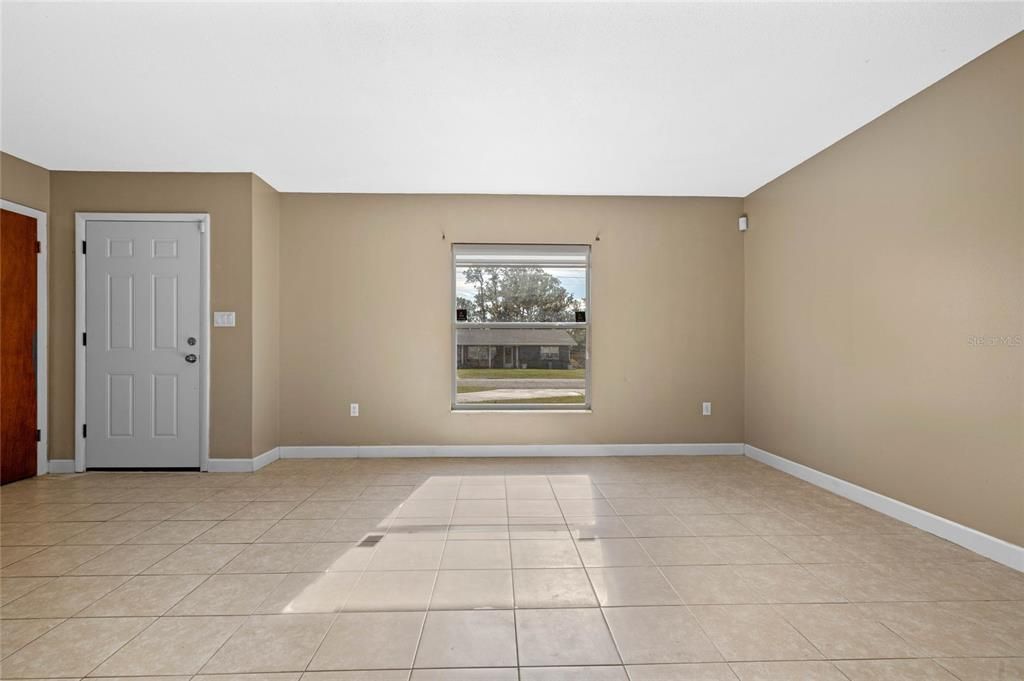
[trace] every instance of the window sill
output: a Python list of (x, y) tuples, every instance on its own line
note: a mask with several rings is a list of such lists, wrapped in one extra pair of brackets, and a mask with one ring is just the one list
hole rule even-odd
[(451, 414), (473, 414), (477, 415), (498, 414), (592, 414), (592, 409), (586, 409), (451, 409)]

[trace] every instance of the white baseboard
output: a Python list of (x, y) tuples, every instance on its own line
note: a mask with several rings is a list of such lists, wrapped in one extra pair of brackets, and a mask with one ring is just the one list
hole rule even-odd
[(67, 474), (75, 472), (75, 461), (72, 459), (55, 459), (48, 461), (48, 472), (51, 474)]
[(445, 458), (514, 457), (558, 457), (615, 456), (696, 455), (742, 455), (744, 445), (740, 443), (675, 443), (671, 444), (605, 444), (583, 445), (570, 444), (554, 445), (448, 445), (432, 446), (407, 445), (339, 446), (282, 446), (278, 448), (282, 459), (333, 458), (414, 458), (437, 457)]
[(746, 456), (891, 517), (938, 536), (981, 555), (1020, 571), (1024, 571), (1024, 548), (994, 537), (918, 508), (750, 445), (744, 445)]
[(252, 459), (242, 459), (212, 458), (208, 460), (207, 472), (220, 472), (253, 472), (258, 470), (280, 458), (280, 448), (275, 447)]

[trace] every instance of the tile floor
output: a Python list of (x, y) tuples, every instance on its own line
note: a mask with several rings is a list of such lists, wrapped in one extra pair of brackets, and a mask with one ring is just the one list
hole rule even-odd
[(0, 531), (2, 658), (3, 679), (151, 677), (204, 681), (512, 681), (868, 681), (1004, 681), (1024, 679), (1024, 575), (742, 457), (638, 457), (632, 458), (279, 461), (254, 474), (95, 473), (38, 478), (3, 487)]

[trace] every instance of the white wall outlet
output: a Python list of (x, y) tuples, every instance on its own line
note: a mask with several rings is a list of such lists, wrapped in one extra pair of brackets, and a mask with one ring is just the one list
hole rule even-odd
[(214, 311), (214, 327), (236, 327), (236, 313), (232, 311)]
[(350, 416), (359, 416), (359, 403), (350, 403)]
[(712, 402), (702, 402), (702, 416), (710, 416), (712, 412)]

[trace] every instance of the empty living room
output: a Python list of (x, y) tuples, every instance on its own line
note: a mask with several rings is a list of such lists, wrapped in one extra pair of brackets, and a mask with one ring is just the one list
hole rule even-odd
[(0, 0), (0, 680), (31, 681), (1024, 681), (1024, 2), (380, 2)]

